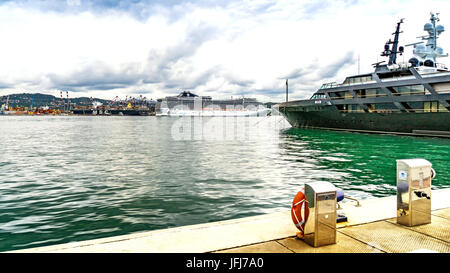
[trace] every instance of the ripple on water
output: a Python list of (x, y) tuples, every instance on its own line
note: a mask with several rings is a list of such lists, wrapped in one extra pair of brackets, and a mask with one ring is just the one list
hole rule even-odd
[[(293, 129), (281, 130), (279, 117), (241, 119), (234, 120), (241, 129), (250, 124), (267, 126), (257, 132), (250, 132), (247, 138), (176, 141), (171, 136), (172, 125), (178, 120), (148, 117), (16, 117), (0, 117), (2, 151), (0, 157), (0, 251), (105, 237), (164, 228), (244, 217), (288, 209), (295, 194), (305, 182), (328, 181), (345, 190), (346, 194), (359, 198), (385, 196), (395, 194), (395, 159), (423, 157), (431, 161), (438, 174), (432, 185), (437, 188), (449, 187), (450, 169), (448, 165), (449, 141), (439, 139), (370, 135), (316, 130)], [(222, 119), (208, 119), (203, 122), (220, 122)]]

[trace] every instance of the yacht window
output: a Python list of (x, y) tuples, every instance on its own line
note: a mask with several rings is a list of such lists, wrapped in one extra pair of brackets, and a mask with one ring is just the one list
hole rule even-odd
[(412, 85), (410, 86), (405, 86), (393, 87), (393, 88), (395, 91), (394, 95), (398, 96), (413, 95), (423, 95), (427, 92), (425, 92), (425, 87), (422, 85)]
[(344, 104), (340, 105), (336, 105), (337, 109), (341, 112), (348, 112), (348, 106), (350, 105)]
[(356, 113), (360, 112), (364, 112), (364, 111), (361, 105), (357, 104), (352, 104), (351, 106), (350, 104), (349, 111), (350, 112), (356, 112)]
[(360, 90), (355, 90), (356, 94), (358, 98), (365, 98), (366, 96), (366, 89), (362, 89)]
[(438, 112), (438, 102), (436, 101), (427, 101), (429, 102), (424, 102), (424, 112)]
[(440, 103), (439, 102), (438, 112), (449, 112), (449, 110)]
[(332, 100), (333, 99), (351, 99), (352, 97), (351, 93), (348, 91), (342, 91), (338, 92), (334, 92), (330, 93), (329, 94)]
[(366, 96), (367, 98), (371, 98), (376, 97), (377, 93), (376, 94), (376, 89), (367, 89), (366, 92)]
[(374, 88), (372, 89), (366, 89), (366, 92), (365, 97), (370, 98), (377, 97), (386, 96), (386, 93), (380, 88)]
[(408, 102), (407, 104), (410, 106), (413, 111), (418, 112), (423, 112), (424, 108), (424, 102)]
[(389, 113), (401, 111), (392, 103), (374, 103), (372, 104), (368, 104), (369, 112), (385, 113)]
[(365, 76), (349, 78), (345, 79), (344, 84), (351, 84), (358, 83), (362, 83), (366, 82), (371, 81), (373, 80), (371, 75), (367, 76)]
[(324, 94), (315, 94), (310, 98), (313, 99), (326, 99), (326, 95)]
[(425, 87), (422, 85), (412, 85), (411, 88), (411, 94), (414, 95), (421, 95), (425, 94)]

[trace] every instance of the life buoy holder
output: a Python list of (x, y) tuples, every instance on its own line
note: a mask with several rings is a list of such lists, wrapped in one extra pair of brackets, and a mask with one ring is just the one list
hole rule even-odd
[(301, 231), (297, 233), (298, 238), (303, 238), (304, 236), (304, 228), (309, 216), (309, 210), (308, 201), (306, 198), (304, 187), (302, 187), (300, 191), (296, 194), (292, 203), (291, 213), (291, 217), (296, 227)]

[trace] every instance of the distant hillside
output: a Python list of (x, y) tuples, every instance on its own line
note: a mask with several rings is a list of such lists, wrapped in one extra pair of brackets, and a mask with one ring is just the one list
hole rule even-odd
[[(52, 95), (49, 95), (37, 93), (33, 94), (27, 93), (21, 94), (12, 94), (4, 96), (0, 96), (0, 105), (4, 104), (8, 101), (9, 107), (38, 107), (36, 108), (47, 106), (52, 107), (56, 107), (61, 106), (61, 98), (56, 97)], [(91, 105), (91, 101), (89, 97), (71, 98), (69, 97), (71, 103), (74, 103), (78, 105)], [(104, 103), (108, 103), (111, 101), (95, 98), (92, 100), (98, 101)], [(64, 97), (64, 103), (67, 103), (67, 99), (68, 98)]]

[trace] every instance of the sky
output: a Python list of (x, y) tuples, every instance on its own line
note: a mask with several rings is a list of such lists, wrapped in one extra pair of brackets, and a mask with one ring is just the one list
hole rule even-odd
[[(285, 100), (285, 80), (289, 79), (289, 100), (309, 98), (324, 82), (342, 82), (347, 76), (374, 71), (371, 64), (387, 59), (380, 56), (386, 41), (392, 37), (397, 22), (404, 17), (400, 45), (418, 42), (417, 36), (426, 35), (422, 27), (430, 19), (430, 12), (439, 12), (442, 26), (450, 27), (450, 1), (446, 0), (388, 0), (308, 0), (220, 0), (216, 1), (136, 0), (121, 1), (101, 0), (18, 0), (14, 1), (2, 0), (0, 4), (0, 96), (15, 93), (41, 93), (59, 96), (60, 91), (69, 92), (70, 97), (87, 96), (108, 99), (142, 95), (154, 99), (177, 94), (183, 90), (219, 99), (246, 96), (265, 102), (276, 102)], [(444, 31), (437, 42), (447, 53), (450, 48), (450, 32)], [(412, 47), (406, 47), (405, 55), (397, 57), (399, 61), (408, 61), (412, 56)], [(437, 61), (450, 64), (446, 57)]]

